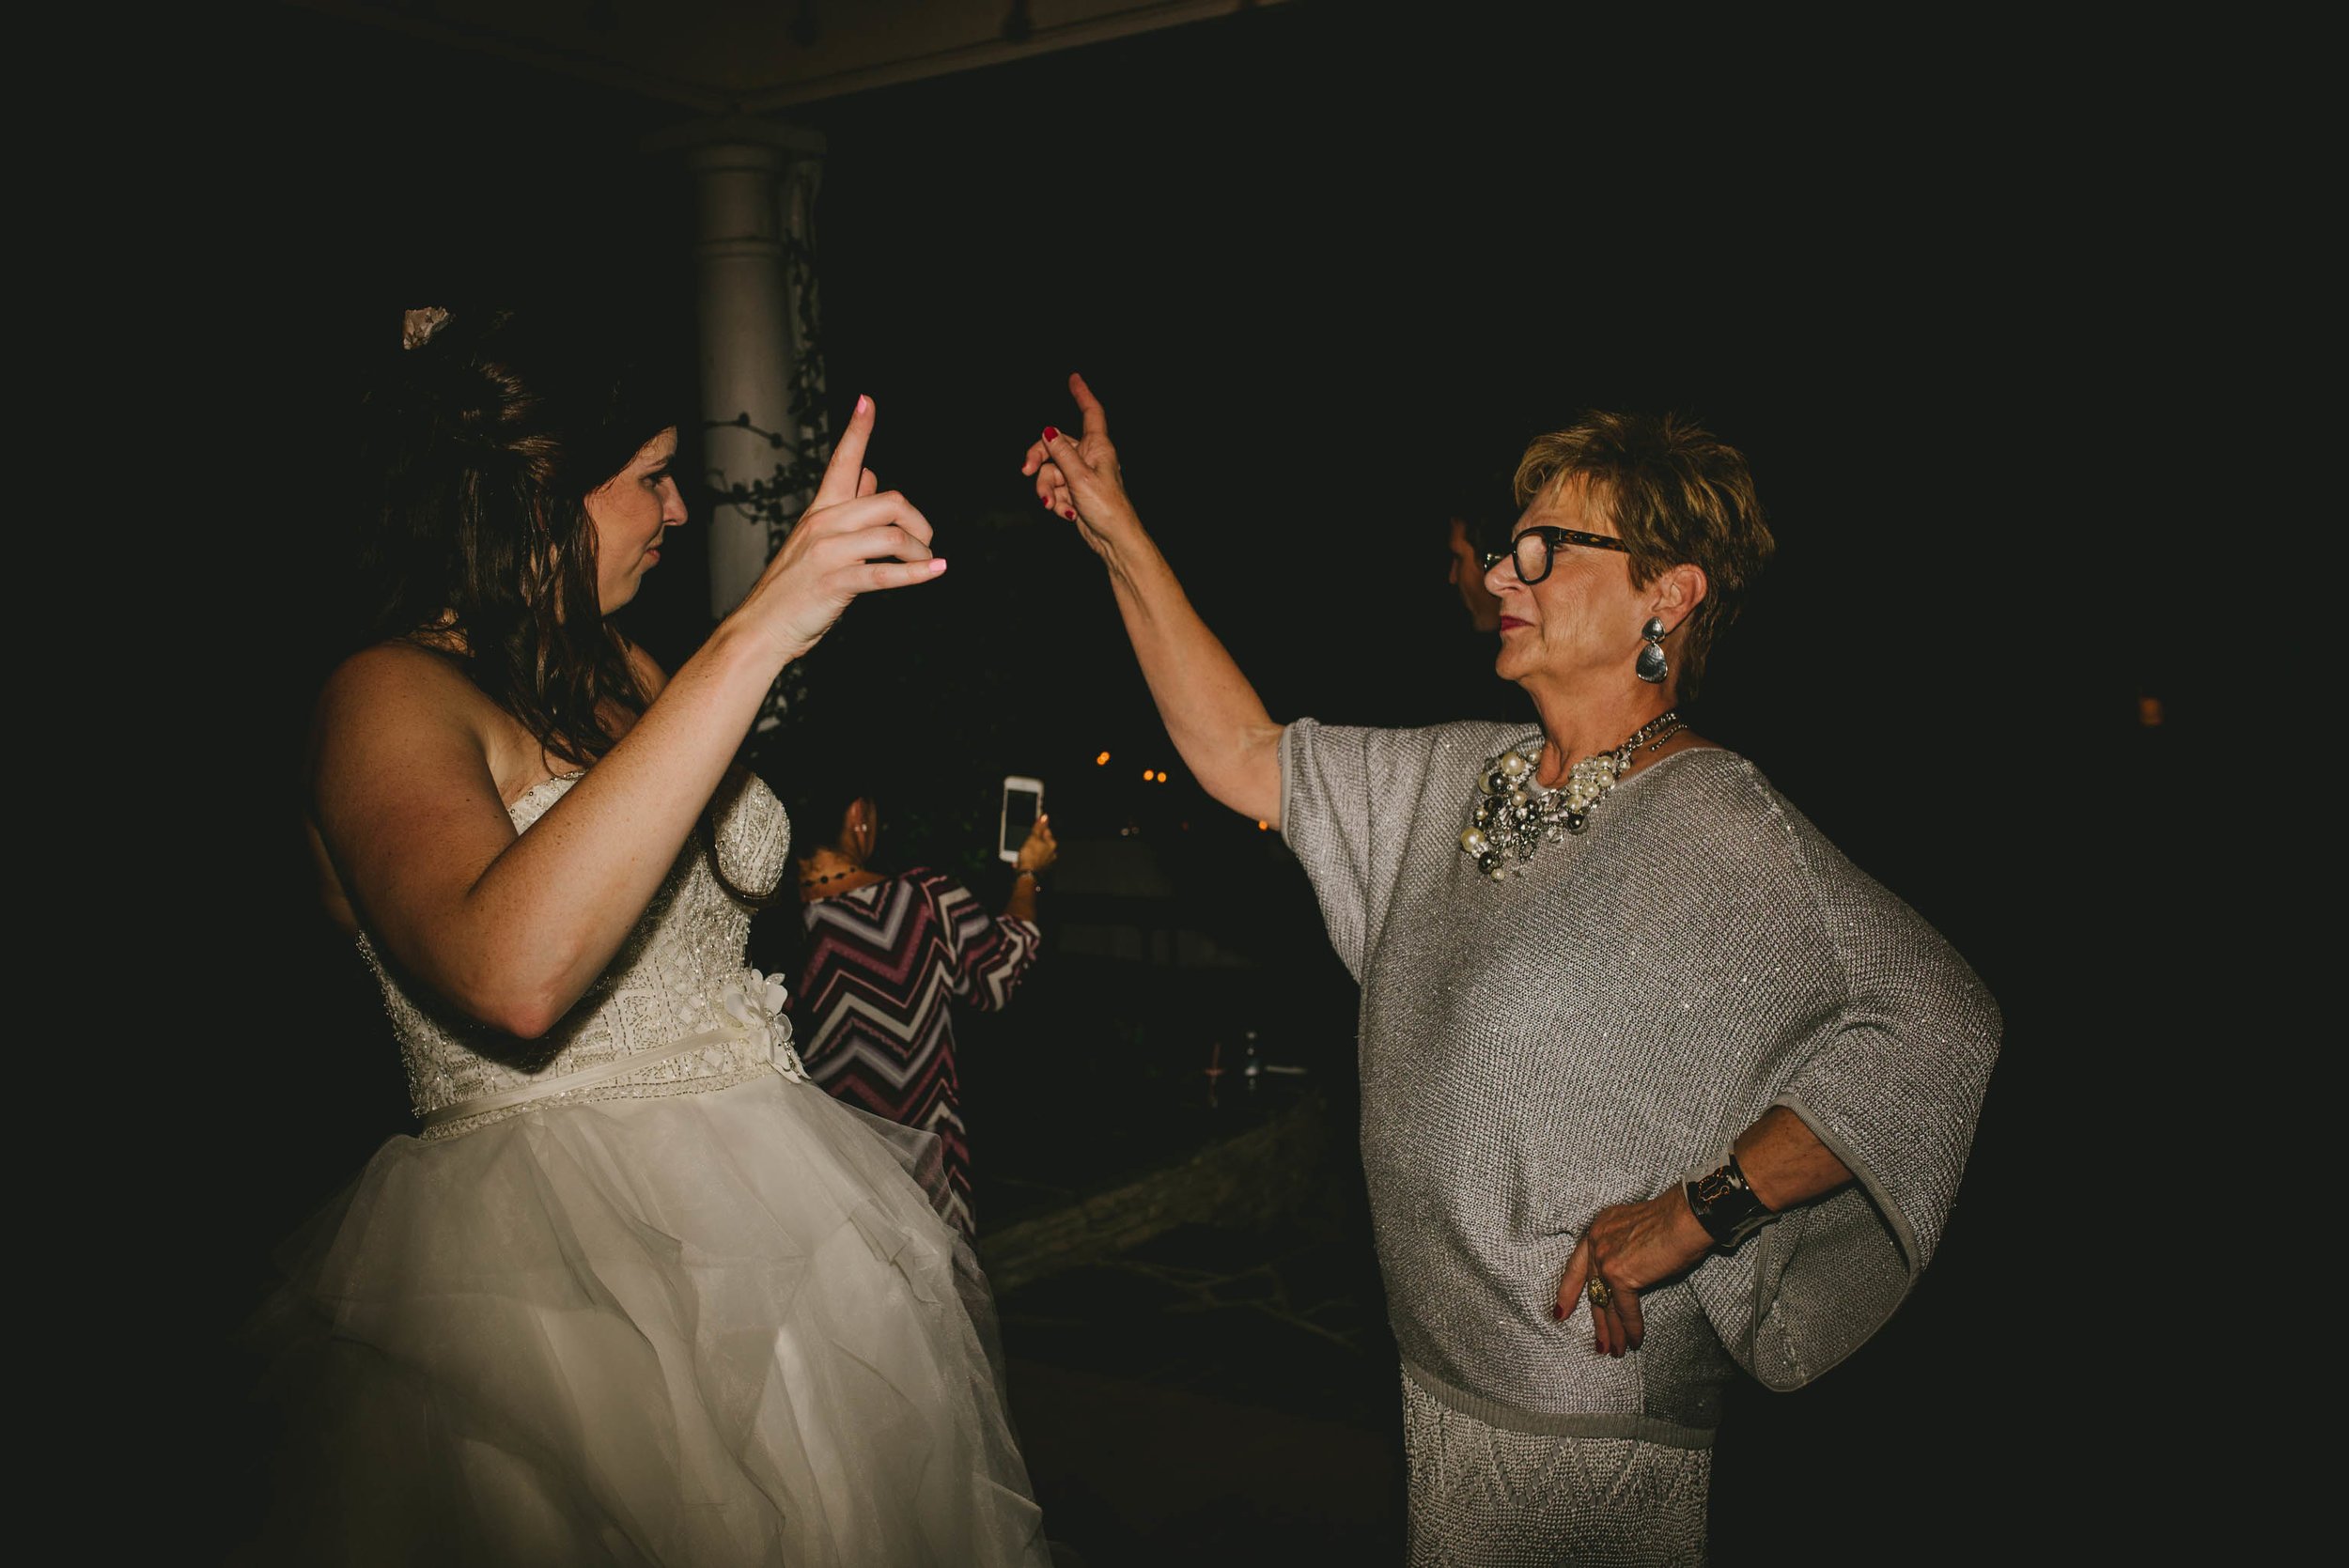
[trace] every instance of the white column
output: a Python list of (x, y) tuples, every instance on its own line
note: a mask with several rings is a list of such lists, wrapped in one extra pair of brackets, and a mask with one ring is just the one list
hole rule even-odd
[(755, 580), (808, 499), (797, 481), (809, 458), (828, 456), (820, 367), (801, 327), (815, 318), (807, 227), (820, 167), (821, 137), (776, 123), (730, 119), (674, 133), (661, 140), (684, 148), (696, 186), (699, 225), (696, 246), (704, 461), (713, 491), (737, 498), (717, 503), (708, 522), (713, 618), (730, 612)]

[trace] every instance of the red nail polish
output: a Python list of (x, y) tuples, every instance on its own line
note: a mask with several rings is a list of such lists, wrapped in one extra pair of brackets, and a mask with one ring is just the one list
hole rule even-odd
[(1564, 1316), (1564, 1310), (1562, 1305), (1553, 1302), (1552, 1309), (1552, 1315), (1554, 1320), (1563, 1321)]
[(1054, 427), (1047, 426), (1043, 431), (1043, 438), (1047, 442), (1059, 439), (1060, 432)]
[(1072, 510), (1064, 510), (1063, 515), (1066, 520), (1074, 521), (1078, 520), (1078, 514)]

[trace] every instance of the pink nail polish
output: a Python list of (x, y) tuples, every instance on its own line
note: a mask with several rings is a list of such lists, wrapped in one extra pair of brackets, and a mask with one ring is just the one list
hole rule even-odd
[(1059, 439), (1059, 432), (1056, 427), (1047, 426), (1043, 431), (1043, 438), (1047, 442)]
[(856, 404), (856, 412), (861, 413), (867, 411), (871, 406), (870, 397), (864, 395), (859, 395)]

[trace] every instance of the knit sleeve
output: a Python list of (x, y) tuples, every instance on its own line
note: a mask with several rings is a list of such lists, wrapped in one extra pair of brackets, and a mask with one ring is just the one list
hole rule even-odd
[(1393, 730), (1327, 726), (1300, 718), (1285, 727), (1281, 743), (1283, 838), (1298, 856), (1315, 890), (1331, 942), (1351, 975), (1361, 980), (1374, 934), (1381, 927), (1409, 846), (1415, 805), (1423, 792), (1439, 730)]
[(1818, 910), (1845, 976), (1845, 1002), (1797, 1051), (1771, 1103), (1793, 1110), (1853, 1173), (1854, 1183), (1816, 1203), (1797, 1207), (1760, 1232), (1733, 1256), (1709, 1261), (1692, 1281), (1731, 1353), (1760, 1380), (1775, 1389), (1799, 1387), (1839, 1361), (1888, 1320), (1931, 1259), (1947, 1229), (2002, 1030), (1999, 1008), (1970, 969), (1919, 915), (1860, 877), (1827, 886)]
[(991, 914), (967, 888), (942, 874), (931, 873), (924, 878), (924, 886), (935, 908), (946, 954), (949, 985), (955, 998), (980, 1011), (997, 1011), (1005, 1006), (1034, 962), (1042, 945), (1040, 928), (1029, 920)]

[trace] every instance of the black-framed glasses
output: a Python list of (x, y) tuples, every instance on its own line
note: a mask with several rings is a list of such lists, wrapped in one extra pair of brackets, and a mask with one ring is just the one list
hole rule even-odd
[(1482, 558), (1487, 573), (1504, 558), (1513, 558), (1513, 566), (1520, 582), (1530, 586), (1544, 581), (1551, 572), (1555, 551), (1561, 542), (1629, 553), (1628, 546), (1619, 538), (1549, 525), (1538, 525), (1527, 528), (1514, 536), (1510, 551), (1487, 553)]

